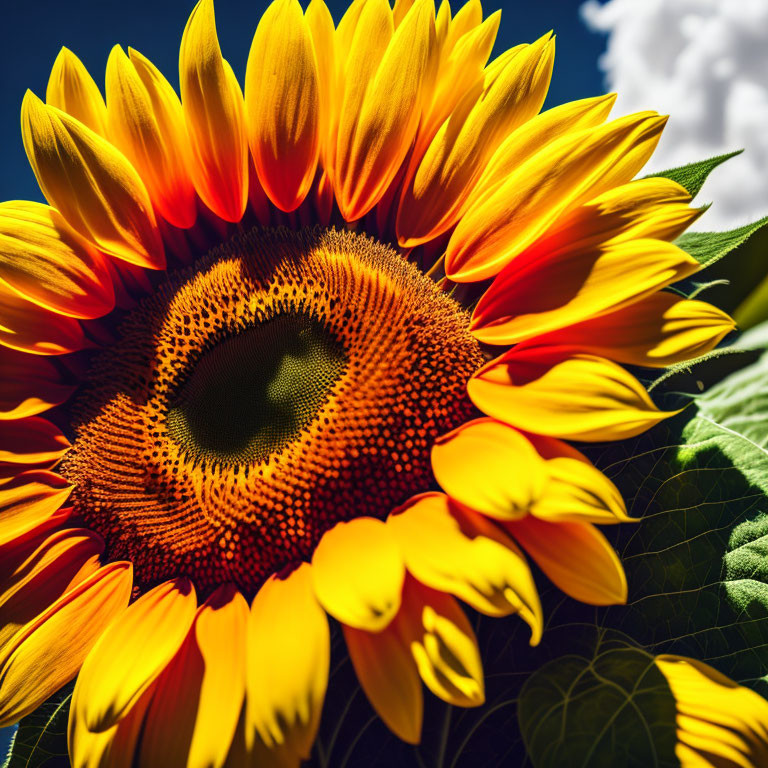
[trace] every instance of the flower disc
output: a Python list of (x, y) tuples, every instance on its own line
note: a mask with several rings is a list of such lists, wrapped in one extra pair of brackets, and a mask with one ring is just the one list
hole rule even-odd
[(76, 439), (64, 473), (75, 482), (74, 505), (78, 514), (105, 537), (111, 557), (132, 560), (140, 583), (147, 585), (180, 574), (191, 576), (202, 590), (231, 579), (245, 592), (253, 592), (269, 574), (309, 557), (322, 534), (337, 522), (364, 515), (382, 518), (413, 494), (433, 485), (428, 452), (437, 437), (464, 422), (472, 413), (465, 384), (484, 359), (469, 331), (467, 312), (396, 252), (368, 238), (335, 231), (256, 230), (217, 249), (188, 271), (174, 276), (127, 317), (118, 344), (98, 358), (77, 408)]

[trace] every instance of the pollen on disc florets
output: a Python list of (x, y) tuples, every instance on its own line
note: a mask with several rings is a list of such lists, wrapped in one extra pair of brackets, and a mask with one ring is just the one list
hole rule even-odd
[(77, 407), (74, 446), (63, 470), (75, 483), (73, 502), (77, 513), (106, 539), (110, 557), (132, 560), (140, 585), (188, 574), (203, 591), (227, 580), (252, 593), (269, 574), (310, 556), (321, 535), (337, 522), (363, 515), (382, 517), (413, 494), (432, 486), (429, 453), (435, 438), (465, 421), (472, 414), (465, 383), (484, 359), (469, 331), (467, 312), (395, 251), (366, 237), (333, 230), (256, 229), (216, 249), (190, 269), (172, 277), (129, 315), (119, 341), (97, 358)]

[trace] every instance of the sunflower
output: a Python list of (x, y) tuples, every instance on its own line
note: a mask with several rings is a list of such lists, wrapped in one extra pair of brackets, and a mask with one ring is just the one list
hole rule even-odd
[(614, 96), (585, 99), (541, 112), (551, 77), (555, 42), (550, 34), (489, 60), (500, 21), (471, 0), (455, 14), (426, 0), (355, 0), (336, 27), (324, 2), (273, 1), (257, 25), (242, 91), (217, 42), (212, 0), (200, 0), (187, 23), (180, 47), (180, 95), (141, 53), (114, 47), (106, 65), (106, 100), (77, 57), (64, 48), (54, 64), (44, 101), (28, 91), (22, 105), (23, 144), (48, 205), (16, 200), (0, 204), (0, 460), (0, 725), (16, 722), (76, 676), (68, 733), (73, 766), (294, 766), (310, 755), (328, 683), (331, 628), (339, 626), (361, 686), (385, 725), (408, 743), (420, 739), (424, 688), (453, 705), (478, 706), (484, 699), (482, 667), (474, 632), (459, 601), (488, 616), (517, 615), (529, 625), (532, 645), (542, 637), (542, 611), (527, 555), (566, 595), (595, 606), (622, 603), (628, 593), (622, 565), (598, 526), (630, 520), (615, 486), (568, 442), (617, 440), (638, 434), (666, 418), (626, 366), (661, 367), (708, 352), (735, 326), (715, 307), (663, 289), (698, 270), (698, 262), (671, 243), (700, 215), (683, 188), (663, 177), (634, 180), (653, 151), (666, 120), (652, 111), (608, 120)]

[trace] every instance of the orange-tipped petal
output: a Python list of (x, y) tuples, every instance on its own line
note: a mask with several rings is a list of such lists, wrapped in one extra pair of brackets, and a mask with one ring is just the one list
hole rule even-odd
[(224, 764), (239, 718), (245, 694), (247, 604), (241, 594), (231, 585), (225, 585), (214, 592), (198, 610), (193, 626), (180, 650), (163, 674), (158, 678), (141, 741), (140, 764), (150, 766), (184, 765), (188, 768), (219, 768)]
[(248, 199), (248, 154), (242, 93), (230, 65), (222, 56), (216, 32), (213, 0), (200, 0), (193, 10), (185, 28), (180, 49), (180, 84), (183, 109), (192, 147), (193, 159), (190, 170), (198, 193), (205, 204), (224, 221), (237, 222), (242, 218)]
[(577, 245), (566, 246), (559, 251), (547, 254), (532, 251), (517, 258), (504, 269), (481, 298), (473, 314), (471, 331), (481, 342), (499, 345), (518, 343), (608, 312), (649, 296), (670, 284), (696, 272), (701, 267), (695, 259), (673, 244), (661, 240), (639, 239), (582, 248)]
[(625, 604), (627, 597), (627, 582), (620, 559), (603, 534), (592, 523), (578, 522), (548, 522), (531, 516), (504, 524), (507, 529), (553, 583), (564, 592), (575, 599), (593, 605)]
[(249, 54), (245, 83), (245, 106), (250, 148), (261, 183), (273, 203), (283, 211), (293, 211), (304, 199), (314, 178), (319, 155), (321, 132), (320, 116), (321, 112), (319, 74), (309, 25), (297, 0), (273, 0), (259, 22)]
[(53, 64), (46, 90), (46, 103), (70, 115), (89, 128), (102, 136), (106, 136), (107, 126), (107, 115), (105, 102), (98, 87), (79, 58), (69, 49), (62, 47)]
[(150, 61), (131, 48), (127, 57), (120, 46), (114, 46), (108, 60), (106, 78), (109, 137), (132, 163), (144, 181), (156, 211), (175, 227), (190, 228), (195, 222), (197, 213), (195, 191), (189, 173), (191, 153), (180, 101), (170, 84)]
[(6, 649), (5, 659), (0, 670), (0, 726), (6, 726), (17, 721), (33, 710), (76, 675), (88, 653), (111, 623), (127, 606), (132, 587), (132, 569), (129, 563), (112, 562), (95, 572), (64, 595), (14, 636), (11, 648)]
[(73, 486), (59, 475), (49, 471), (33, 469), (22, 473), (14, 477), (0, 481), (0, 546), (21, 537), (38, 528), (57, 513), (69, 496)]
[(556, 347), (517, 347), (479, 371), (468, 383), (468, 395), (479, 409), (494, 418), (529, 432), (567, 439), (590, 441), (618, 440), (638, 435), (676, 412), (659, 411), (640, 382), (627, 371), (609, 360)]
[(28, 201), (8, 201), (0, 204), (0, 279), (10, 285), (18, 293), (34, 303), (63, 315), (85, 319), (100, 317), (113, 309), (115, 301), (113, 286), (104, 257), (89, 243), (72, 229), (58, 211), (46, 205)]
[(306, 10), (306, 21), (311, 35), (317, 69), (318, 95), (319, 106), (318, 129), (323, 167), (327, 170), (331, 164), (335, 148), (335, 136), (331, 130), (338, 120), (338, 111), (340, 106), (337, 85), (336, 52), (335, 47), (335, 29), (333, 19), (324, 0), (311, 0)]
[(32, 355), (0, 346), (0, 369), (4, 374), (0, 379), (0, 421), (17, 419), (39, 414), (67, 400), (76, 387), (62, 383), (60, 373), (49, 359), (36, 355)]
[(11, 421), (0, 421), (0, 463), (23, 465), (53, 464), (63, 456), (71, 446), (66, 437), (55, 425), (43, 418), (37, 417), (28, 418)]
[(67, 114), (45, 104), (28, 90), (22, 103), (22, 135), (26, 152), (42, 191), (50, 204), (58, 210), (76, 231), (106, 253), (144, 267), (161, 268), (165, 265), (163, 246), (147, 190), (136, 170), (121, 152), (100, 136)]
[(484, 196), (473, 204), (459, 222), (450, 239), (446, 253), (447, 276), (458, 282), (479, 281), (496, 275), (516, 256), (535, 241), (567, 211), (634, 177), (651, 155), (667, 119), (652, 113), (640, 113), (562, 137), (531, 156), (519, 166), (489, 195)]
[(408, 571), (420, 582), (436, 590), (451, 593), (482, 613), (493, 616), (504, 616), (517, 612), (531, 627), (531, 643), (536, 644), (541, 636), (543, 622), (541, 605), (532, 575), (523, 555), (509, 537), (495, 524), (477, 513), (450, 503), (444, 494), (431, 493), (416, 497), (400, 510), (396, 510), (388, 518), (387, 525), (394, 532), (404, 557)]
[(659, 292), (619, 310), (560, 329), (540, 338), (539, 342), (566, 346), (626, 364), (658, 368), (693, 359), (714, 349), (726, 335), (736, 329), (735, 321), (716, 307), (705, 302), (686, 299), (671, 293)]
[(83, 718), (86, 728), (91, 731), (103, 731), (114, 725), (122, 718), (165, 668), (184, 640), (195, 616), (196, 600), (194, 589), (187, 579), (177, 579), (164, 583), (145, 593), (129, 607), (121, 617), (102, 636), (84, 661), (73, 695), (72, 708)]
[(308, 759), (317, 732), (328, 680), (330, 657), (330, 637), (327, 617), (315, 598), (310, 565), (302, 564), (286, 577), (272, 576), (266, 581), (254, 599), (249, 619), (247, 668), (246, 741), (250, 746), (259, 741), (274, 754), (291, 762), (297, 758)]
[(525, 515), (541, 495), (547, 482), (547, 467), (528, 439), (515, 429), (492, 419), (479, 419), (467, 423), (437, 440), (433, 446), (431, 456), (433, 472), (437, 481), (450, 497), (482, 514), (501, 519), (512, 519)]
[(359, 104), (357, 114), (349, 115), (351, 103), (345, 100), (339, 129), (335, 171), (336, 193), (341, 212), (348, 221), (360, 219), (381, 199), (394, 179), (413, 141), (423, 109), (425, 83), (430, 82), (437, 64), (432, 0), (416, 0), (399, 27), (395, 30)]

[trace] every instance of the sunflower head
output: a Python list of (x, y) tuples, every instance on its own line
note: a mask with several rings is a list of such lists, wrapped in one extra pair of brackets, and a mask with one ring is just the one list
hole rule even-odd
[(0, 724), (13, 723), (77, 675), (69, 722), (69, 751), (74, 766), (193, 766), (298, 765), (312, 750), (328, 681), (331, 627), (339, 626), (359, 680), (373, 708), (396, 734), (410, 743), (420, 740), (424, 686), (452, 705), (478, 706), (484, 698), (481, 658), (462, 603), (488, 616), (519, 615), (538, 643), (544, 619), (528, 557), (568, 596), (597, 606), (623, 602), (628, 591), (620, 561), (597, 526), (629, 520), (617, 489), (567, 440), (602, 441), (637, 435), (666, 417), (624, 365), (662, 367), (709, 351), (734, 325), (713, 306), (663, 290), (699, 265), (671, 242), (698, 216), (686, 191), (668, 179), (634, 180), (657, 144), (665, 119), (649, 111), (608, 121), (613, 96), (585, 99), (541, 112), (552, 72), (554, 40), (550, 33), (489, 60), (500, 19), (472, 1), (452, 15), (448, 2), (356, 0), (336, 25), (323, 1), (274, 0), (257, 24), (242, 90), (218, 45), (212, 0), (200, 0), (186, 25), (180, 48), (180, 96), (146, 57), (115, 47), (107, 63), (105, 96), (74, 54), (64, 48), (54, 64), (44, 101), (28, 92), (22, 104), (22, 135), (47, 205), (14, 200), (0, 205), (0, 424), (4, 434), (0, 494)]

